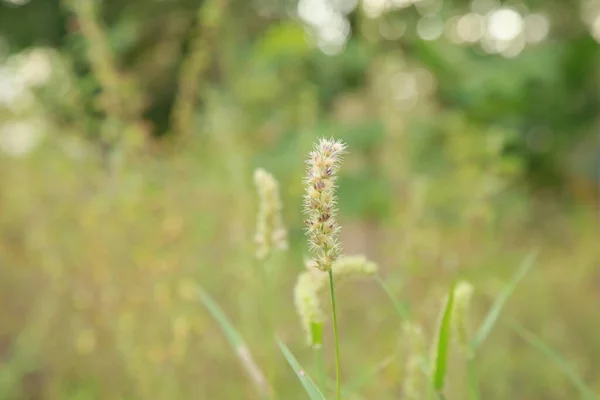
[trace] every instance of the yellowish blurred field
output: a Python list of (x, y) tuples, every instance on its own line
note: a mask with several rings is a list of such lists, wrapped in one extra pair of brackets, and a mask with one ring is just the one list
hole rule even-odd
[[(0, 399), (87, 400), (260, 399), (220, 327), (199, 298), (199, 286), (213, 297), (242, 335), (280, 400), (307, 399), (305, 392), (277, 346), (275, 336), (288, 345), (311, 377), (316, 374), (315, 361), (294, 306), (293, 289), (309, 255), (304, 232), (302, 202), (306, 155), (318, 137), (333, 137), (349, 144), (339, 180), (341, 242), (346, 255), (364, 255), (379, 265), (379, 277), (422, 329), (428, 346), (432, 346), (442, 302), (454, 280), (466, 280), (474, 286), (470, 317), (472, 335), (526, 256), (537, 250), (536, 264), (511, 296), (475, 359), (481, 399), (558, 400), (579, 398), (578, 380), (600, 394), (600, 320), (596, 309), (600, 299), (597, 192), (593, 174), (567, 174), (566, 158), (574, 142), (597, 131), (597, 42), (585, 29), (599, 24), (563, 21), (554, 41), (549, 33), (553, 15), (563, 17), (564, 3), (548, 2), (548, 15), (503, 9), (485, 11), (523, 24), (522, 35), (492, 43), (487, 36), (458, 42), (450, 34), (466, 23), (485, 19), (471, 10), (491, 2), (458, 2), (459, 11), (429, 2), (394, 8), (365, 1), (335, 15), (338, 33), (324, 45), (308, 22), (288, 18), (288, 10), (220, 1), (113, 4), (72, 0), (61, 2), (70, 19), (59, 44), (0, 57)], [(411, 350), (403, 331), (403, 321), (375, 278), (341, 284), (337, 291), (344, 400), (401, 399)], [(254, 240), (259, 203), (252, 176), (257, 167), (270, 171), (279, 183), (290, 247), (265, 263), (257, 260)], [(452, 400), (470, 399), (465, 360), (453, 343), (444, 398)], [(518, 323), (537, 335), (575, 371), (571, 376), (514, 331)], [(324, 348), (327, 376), (334, 377), (331, 325), (326, 322)], [(532, 40), (531, 20), (546, 30)], [(574, 197), (557, 192), (572, 185)]]

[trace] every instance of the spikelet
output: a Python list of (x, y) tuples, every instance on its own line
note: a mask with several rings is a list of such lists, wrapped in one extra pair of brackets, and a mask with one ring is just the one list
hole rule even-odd
[(359, 277), (374, 276), (377, 271), (377, 266), (374, 262), (369, 261), (362, 255), (356, 255), (352, 256), (344, 256), (336, 260), (332, 268), (333, 274), (338, 284), (354, 277)]
[(298, 277), (294, 291), (294, 300), (297, 311), (301, 319), (301, 322), (307, 336), (307, 342), (310, 347), (320, 347), (322, 327), (325, 320), (325, 314), (322, 308), (319, 293), (326, 280), (321, 278), (321, 271), (308, 270), (301, 273)]
[(340, 256), (342, 251), (338, 241), (338, 237), (340, 228), (336, 220), (337, 209), (335, 192), (336, 186), (336, 175), (339, 169), (342, 155), (347, 147), (342, 142), (323, 138), (316, 144), (307, 161), (307, 174), (304, 180), (306, 193), (304, 200), (304, 212), (308, 218), (304, 221), (307, 226), (306, 231), (311, 251), (314, 255), (315, 266), (322, 271), (328, 271)]
[[(298, 277), (294, 292), (295, 305), (302, 322), (303, 327), (307, 336), (307, 342), (310, 347), (319, 347), (321, 344), (321, 335), (323, 323), (325, 322), (325, 313), (322, 308), (322, 298), (328, 294), (328, 275), (316, 267), (316, 263), (313, 259), (306, 261), (307, 270), (301, 273)], [(345, 256), (341, 257), (333, 263), (332, 272), (336, 280), (341, 283), (356, 278), (373, 276), (377, 270), (377, 265), (361, 255)]]
[(452, 323), (455, 336), (463, 350), (468, 354), (469, 348), (469, 337), (468, 316), (470, 303), (473, 291), (473, 286), (468, 282), (462, 281), (456, 284), (454, 291), (454, 309), (452, 315)]
[(256, 253), (256, 257), (261, 260), (265, 260), (273, 250), (283, 250), (287, 249), (287, 233), (282, 220), (282, 205), (279, 193), (279, 186), (275, 178), (269, 173), (263, 169), (259, 168), (254, 173), (254, 180), (257, 190), (259, 198), (259, 206), (255, 239), (257, 247)]
[(403, 334), (402, 338), (404, 342), (405, 347), (408, 351), (405, 363), (404, 377), (402, 387), (402, 392), (401, 399), (406, 400), (420, 400), (425, 398), (425, 385), (427, 377), (423, 370), (421, 365), (426, 349), (426, 342), (422, 330), (420, 326), (412, 323), (405, 323), (402, 328)]

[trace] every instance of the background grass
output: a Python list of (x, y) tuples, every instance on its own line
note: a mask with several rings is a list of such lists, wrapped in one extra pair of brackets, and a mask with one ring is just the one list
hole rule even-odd
[[(470, 316), (475, 332), (526, 256), (537, 248), (536, 264), (515, 289), (477, 353), (475, 361), (482, 399), (578, 399), (581, 383), (600, 394), (600, 320), (596, 315), (599, 279), (595, 157), (598, 95), (598, 47), (583, 7), (556, 1), (514, 3), (522, 13), (543, 13), (550, 22), (550, 34), (538, 44), (529, 44), (515, 57), (484, 53), (481, 43), (456, 43), (444, 36), (430, 42), (418, 36), (418, 23), (429, 14), (417, 5), (370, 18), (363, 5), (346, 16), (352, 29), (342, 50), (327, 56), (306, 31), (306, 26), (277, 3), (174, 1), (105, 1), (87, 9), (81, 1), (33, 2), (21, 7), (0, 6), (0, 100), (0, 397), (8, 399), (256, 399), (260, 398), (220, 328), (198, 297), (197, 286), (203, 287), (224, 311), (283, 400), (306, 399), (306, 392), (278, 348), (276, 334), (314, 379), (316, 374), (293, 303), (292, 288), (308, 254), (303, 231), (301, 204), (304, 158), (318, 136), (334, 136), (350, 145), (340, 176), (339, 201), (344, 253), (362, 253), (378, 263), (387, 292), (373, 279), (336, 287), (345, 399), (398, 399), (401, 391), (407, 354), (401, 345), (403, 315), (422, 325), (428, 342), (433, 345), (442, 300), (455, 280), (466, 279), (475, 287)], [(279, 179), (291, 249), (268, 263), (274, 331), (266, 331), (262, 266), (255, 261), (253, 239), (257, 206), (251, 173), (260, 166)], [(446, 399), (467, 399), (469, 388), (462, 359), (450, 351), (445, 382)], [(455, 1), (452, 6), (444, 2), (436, 14), (448, 24), (471, 9), (471, 2)], [(324, 329), (325, 369), (333, 377), (331, 322)], [(405, 35), (390, 40), (385, 28), (405, 26)], [(564, 364), (547, 362), (559, 355)]]

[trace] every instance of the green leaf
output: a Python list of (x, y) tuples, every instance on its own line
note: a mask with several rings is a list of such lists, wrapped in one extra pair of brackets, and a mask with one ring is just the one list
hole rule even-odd
[(514, 324), (513, 329), (517, 334), (556, 365), (568, 377), (571, 382), (579, 391), (582, 399), (590, 400), (594, 399), (600, 398), (591, 391), (587, 386), (579, 374), (558, 354), (546, 343), (539, 337), (522, 326), (518, 324)]
[(325, 400), (324, 396), (314, 382), (308, 375), (298, 362), (294, 356), (284, 343), (277, 337), (276, 340), (278, 345), (289, 364), (295, 372), (302, 384), (305, 389), (311, 400)]
[(452, 333), (452, 314), (454, 307), (454, 292), (455, 284), (452, 284), (445, 305), (437, 333), (437, 341), (435, 349), (434, 362), (433, 387), (439, 393), (443, 391), (449, 347)]
[(477, 350), (485, 340), (491, 331), (497, 320), (505, 304), (517, 286), (531, 268), (538, 255), (538, 250), (531, 252), (523, 261), (507, 286), (503, 290), (497, 298), (487, 315), (484, 321), (477, 332), (471, 344), (473, 352)]
[(209, 311), (219, 324), (225, 335), (228, 341), (235, 351), (237, 356), (256, 388), (261, 397), (267, 399), (272, 397), (272, 389), (266, 379), (264, 374), (255, 362), (250, 352), (249, 348), (245, 343), (238, 331), (234, 328), (225, 314), (211, 296), (202, 289), (198, 289), (200, 298)]

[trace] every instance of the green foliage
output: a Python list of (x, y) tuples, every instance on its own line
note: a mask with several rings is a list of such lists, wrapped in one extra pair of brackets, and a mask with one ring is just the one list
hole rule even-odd
[(452, 320), (452, 316), (454, 308), (454, 289), (455, 285), (453, 284), (449, 292), (448, 297), (445, 301), (444, 307), (441, 314), (441, 318), (439, 322), (439, 326), (436, 332), (434, 348), (434, 356), (432, 360), (432, 384), (435, 390), (439, 393), (443, 393), (445, 380), (447, 371), (447, 363), (452, 334), (453, 334)]
[(380, 276), (376, 276), (375, 279), (376, 281), (383, 290), (388, 297), (392, 303), (395, 310), (400, 318), (407, 320), (411, 319), (410, 318), (410, 313), (406, 305), (399, 302), (400, 301), (396, 298), (391, 290)]
[[(351, 31), (344, 47), (325, 55), (317, 31), (296, 18), (297, 2), (196, 0), (104, 0), (87, 10), (88, 1), (44, 0), (19, 5), (0, 3), (0, 398), (83, 399), (136, 399), (260, 398), (273, 386), (279, 399), (306, 399), (284, 357), (313, 396), (323, 398), (308, 376), (321, 376), (308, 365), (305, 371), (285, 346), (271, 339), (276, 332), (298, 350), (303, 336), (292, 305), (291, 287), (307, 256), (301, 212), (302, 180), (306, 154), (317, 137), (335, 137), (350, 145), (337, 191), (345, 254), (365, 253), (382, 267), (376, 280), (337, 290), (344, 399), (396, 399), (402, 384), (404, 352), (397, 351), (399, 324), (408, 321), (420, 326), (439, 351), (433, 382), (449, 398), (541, 398), (551, 400), (597, 396), (600, 322), (593, 317), (598, 254), (596, 218), (588, 206), (597, 204), (598, 45), (592, 31), (591, 13), (560, 0), (511, 2), (521, 14), (536, 13), (548, 16), (550, 35), (512, 55), (490, 54), (477, 43), (456, 43), (450, 33), (458, 17), (490, 2), (453, 1), (433, 10), (434, 2), (423, 1), (373, 17), (364, 1), (345, 16)], [(269, 263), (271, 287), (265, 289), (252, 243), (257, 206), (251, 178), (257, 167), (269, 169), (279, 179), (291, 250)], [(482, 322), (471, 343), (478, 356), (469, 358), (471, 389), (463, 372), (464, 360), (452, 353), (446, 322), (435, 332), (437, 303), (451, 281), (467, 275), (478, 293), (496, 297), (490, 309), (474, 300), (471, 320)], [(332, 328), (325, 322), (312, 332), (324, 346), (324, 375), (333, 376)], [(424, 41), (417, 32), (421, 22), (435, 22), (434, 14), (446, 22), (443, 36)], [(504, 321), (521, 321), (517, 334), (540, 353), (526, 351)], [(515, 259), (526, 258), (511, 279), (505, 277)], [(534, 279), (522, 279), (535, 261), (540, 266)], [(318, 380), (324, 393), (331, 379)], [(525, 252), (538, 247), (538, 258)], [(216, 303), (199, 285), (220, 300)]]
[(477, 351), (488, 336), (495, 324), (505, 304), (518, 285), (534, 264), (537, 257), (537, 251), (529, 254), (519, 267), (512, 278), (495, 300), (486, 317), (475, 335), (472, 344), (473, 351)]
[(199, 294), (201, 300), (218, 323), (230, 344), (236, 350), (241, 347), (245, 347), (246, 346), (240, 334), (235, 329), (227, 317), (217, 304), (204, 290), (200, 289)]
[(277, 337), (277, 343), (281, 350), (284, 356), (296, 374), (296, 375), (302, 384), (306, 392), (311, 400), (323, 400), (326, 398), (324, 396), (307, 373), (302, 367), (291, 352), (283, 342)]
[(582, 378), (567, 362), (539, 337), (522, 326), (517, 324), (513, 328), (516, 333), (555, 365), (562, 370), (564, 374), (578, 390), (582, 399), (586, 400), (591, 400), (600, 398), (585, 384)]
[(238, 332), (229, 321), (226, 315), (212, 298), (203, 290), (199, 289), (200, 298), (212, 315), (217, 321), (226, 337), (239, 359), (241, 364), (246, 370), (249, 376), (253, 381), (262, 397), (269, 398), (272, 396), (270, 387), (264, 376), (254, 361), (248, 347)]

